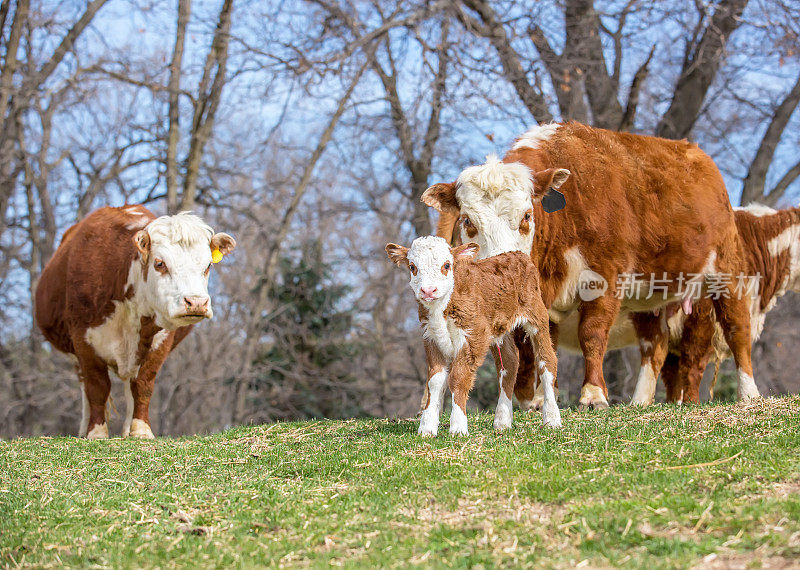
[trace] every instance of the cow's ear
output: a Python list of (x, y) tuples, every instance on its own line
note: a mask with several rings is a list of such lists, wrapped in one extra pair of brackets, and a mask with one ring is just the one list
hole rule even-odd
[(475, 257), (479, 251), (481, 246), (474, 242), (470, 242), (451, 249), (452, 254), (455, 259), (471, 259)]
[(236, 242), (233, 237), (225, 233), (217, 233), (213, 235), (210, 244), (211, 251), (218, 250), (222, 255), (226, 255), (232, 252), (236, 246)]
[(569, 170), (562, 168), (551, 168), (534, 173), (534, 199), (541, 199), (551, 189), (557, 190), (568, 179), (571, 174)]
[(408, 266), (408, 260), (407, 255), (409, 250), (405, 247), (394, 243), (390, 243), (386, 245), (385, 250), (390, 261), (399, 266)]
[(151, 241), (149, 234), (145, 229), (140, 230), (134, 235), (133, 240), (134, 244), (144, 260), (146, 260), (148, 256), (150, 251)]
[(456, 197), (456, 183), (438, 183), (431, 186), (422, 194), (421, 201), (430, 207), (435, 209), (440, 212), (445, 212), (450, 211), (455, 212), (459, 212), (459, 206)]

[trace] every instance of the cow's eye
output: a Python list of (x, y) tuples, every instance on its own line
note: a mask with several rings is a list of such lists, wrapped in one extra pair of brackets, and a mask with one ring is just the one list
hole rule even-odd
[(165, 264), (162, 259), (156, 258), (153, 265), (156, 270), (161, 273), (164, 274), (168, 271), (166, 264)]
[(463, 219), (463, 223), (464, 227), (470, 227), (472, 224), (471, 220), (467, 217), (465, 216)]
[(451, 266), (450, 262), (449, 261), (444, 263), (442, 268), (445, 273), (450, 270)]
[(532, 217), (530, 212), (526, 212), (523, 217), (524, 221), (529, 222), (530, 222)]
[(212, 264), (209, 264), (205, 270), (203, 274), (207, 276), (209, 274)]
[(413, 275), (417, 275), (418, 268), (417, 270), (417, 268), (413, 263), (409, 262), (409, 269)]

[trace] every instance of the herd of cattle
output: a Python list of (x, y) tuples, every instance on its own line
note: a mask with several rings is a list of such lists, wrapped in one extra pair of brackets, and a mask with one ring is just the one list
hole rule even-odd
[[(409, 269), (422, 323), (429, 378), (423, 400), (420, 435), (436, 435), (446, 385), (453, 394), (450, 433), (467, 434), (466, 402), (478, 366), (493, 347), (500, 393), (494, 423), (496, 429), (510, 428), (512, 394), (524, 409), (541, 408), (546, 426), (562, 425), (556, 401), (556, 346), (581, 350), (586, 364), (579, 404), (599, 408), (609, 405), (602, 365), (606, 350), (639, 344), (642, 359), (633, 404), (651, 404), (659, 375), (665, 380), (668, 401), (698, 402), (700, 379), (711, 356), (735, 358), (739, 399), (757, 398), (750, 350), (777, 298), (789, 290), (800, 290), (800, 209), (776, 210), (756, 205), (733, 210), (718, 167), (695, 144), (599, 129), (572, 122), (534, 127), (518, 139), (502, 160), (490, 155), (484, 164), (465, 169), (455, 182), (434, 184), (422, 195), (423, 202), (441, 212), (436, 236), (420, 237), (408, 248), (389, 243), (387, 253), (392, 261)], [(212, 315), (207, 286), (210, 266), (235, 248), (235, 240), (186, 213), (158, 218), (141, 206), (99, 209), (68, 230), (42, 275), (36, 293), (36, 319), (45, 336), (57, 349), (76, 356), (84, 401), (80, 436), (107, 438), (106, 405), (110, 390), (109, 367), (124, 381), (128, 406), (123, 436), (153, 437), (147, 412), (156, 374), (167, 356), (197, 322)], [(565, 208), (548, 214), (541, 203), (557, 194), (566, 200)]]

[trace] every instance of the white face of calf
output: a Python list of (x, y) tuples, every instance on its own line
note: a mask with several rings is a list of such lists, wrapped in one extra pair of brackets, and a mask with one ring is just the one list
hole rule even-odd
[(173, 329), (195, 323), (213, 316), (210, 297), (208, 293), (208, 280), (212, 261), (219, 261), (223, 255), (232, 251), (236, 243), (232, 237), (223, 233), (216, 233), (198, 217), (187, 213), (181, 213), (174, 216), (163, 216), (153, 221), (135, 235), (134, 242), (141, 255), (140, 260), (134, 262), (141, 264), (140, 278), (134, 284), (136, 296), (142, 298), (154, 315), (156, 324), (164, 329)]
[(533, 217), (533, 205), (551, 188), (559, 188), (570, 174), (566, 169), (550, 169), (533, 174), (528, 167), (519, 162), (505, 163), (490, 154), (485, 164), (465, 169), (454, 184), (441, 183), (430, 187), (423, 195), (422, 201), (440, 211), (456, 211), (460, 214), (459, 223), (462, 241), (476, 242), (480, 247), (480, 257), (487, 257), (510, 251), (531, 252), (535, 228)]
[(426, 305), (442, 302), (447, 303), (454, 287), (454, 275), (453, 268), (456, 258), (470, 258), (476, 255), (479, 249), (478, 244), (470, 243), (452, 249), (443, 238), (432, 236), (426, 236), (415, 239), (410, 249), (390, 242), (385, 248), (389, 259), (399, 266), (406, 266), (410, 272), (410, 285), (418, 301)]

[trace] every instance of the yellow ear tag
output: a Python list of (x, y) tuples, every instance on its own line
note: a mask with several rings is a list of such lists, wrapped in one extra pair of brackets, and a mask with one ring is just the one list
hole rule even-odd
[(223, 258), (223, 253), (218, 249), (214, 249), (212, 252), (212, 263), (216, 263), (220, 262)]

